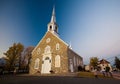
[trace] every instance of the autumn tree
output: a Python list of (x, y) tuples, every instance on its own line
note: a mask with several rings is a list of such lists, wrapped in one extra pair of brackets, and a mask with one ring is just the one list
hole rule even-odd
[(30, 46), (26, 48), (25, 49), (23, 52), (22, 61), (22, 65), (24, 69), (25, 67), (28, 71), (29, 68), (29, 65), (31, 57), (32, 50), (35, 48), (32, 46)]
[(117, 57), (115, 57), (115, 64), (113, 64), (117, 67), (116, 68), (120, 70), (120, 59)]
[(16, 67), (14, 66), (19, 66), (20, 68), (21, 55), (24, 49), (24, 46), (20, 43), (15, 43), (10, 47), (9, 47), (8, 51), (5, 51), (7, 52), (3, 54), (7, 57), (5, 57), (6, 63), (6, 67), (7, 67), (9, 71), (14, 69)]
[(96, 57), (91, 57), (90, 60), (90, 65), (95, 69), (98, 65), (98, 58)]

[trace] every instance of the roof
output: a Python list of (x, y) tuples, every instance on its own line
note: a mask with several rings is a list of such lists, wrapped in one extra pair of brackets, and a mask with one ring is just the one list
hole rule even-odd
[(81, 58), (83, 59), (80, 55), (73, 50), (74, 49), (69, 48), (69, 50), (70, 50)]
[(111, 62), (106, 61), (108, 60), (103, 59), (99, 61), (101, 65), (102, 64), (106, 64), (107, 62), (107, 64)]
[(44, 38), (47, 34), (49, 32), (50, 33), (58, 39), (64, 44), (67, 46), (69, 45), (60, 38), (54, 34), (48, 31), (47, 31), (45, 35), (43, 37), (39, 42), (32, 52), (33, 53), (40, 44)]

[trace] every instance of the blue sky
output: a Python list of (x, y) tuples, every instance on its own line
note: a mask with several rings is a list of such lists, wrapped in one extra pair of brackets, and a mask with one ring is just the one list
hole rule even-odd
[(50, 22), (53, 5), (55, 5), (56, 13), (56, 17), (57, 23), (59, 26), (59, 30), (60, 36), (63, 40), (69, 44), (71, 42), (73, 50), (75, 51), (83, 57), (85, 63), (88, 63), (89, 58), (95, 56), (96, 56), (101, 59), (102, 58), (108, 58), (112, 56), (120, 55), (120, 0), (0, 0), (0, 56), (4, 56), (1, 54), (6, 51), (13, 43), (19, 42), (26, 46), (36, 46), (37, 44), (42, 38), (47, 30), (47, 24)]

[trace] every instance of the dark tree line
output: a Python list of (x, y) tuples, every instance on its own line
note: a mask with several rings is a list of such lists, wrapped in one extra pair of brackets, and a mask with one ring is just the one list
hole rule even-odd
[(115, 57), (115, 64), (113, 64), (117, 67), (116, 68), (120, 70), (120, 59), (117, 57)]

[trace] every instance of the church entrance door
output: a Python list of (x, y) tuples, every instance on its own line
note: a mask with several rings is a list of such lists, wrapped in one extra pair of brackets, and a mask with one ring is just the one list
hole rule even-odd
[(74, 72), (73, 65), (73, 63), (72, 59), (68, 59), (70, 60), (70, 72)]
[(46, 57), (43, 62), (42, 66), (42, 70), (41, 73), (48, 74), (46, 73), (50, 73), (51, 67), (51, 59), (48, 57)]
[(73, 69), (73, 64), (70, 64), (70, 71), (73, 72), (74, 72)]

